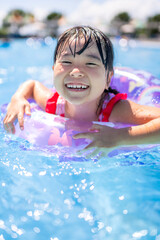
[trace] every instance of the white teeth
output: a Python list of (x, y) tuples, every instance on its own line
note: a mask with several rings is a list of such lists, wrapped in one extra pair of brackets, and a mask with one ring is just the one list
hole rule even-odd
[(80, 89), (86, 89), (88, 87), (84, 85), (75, 85), (67, 84), (68, 89), (69, 88)]

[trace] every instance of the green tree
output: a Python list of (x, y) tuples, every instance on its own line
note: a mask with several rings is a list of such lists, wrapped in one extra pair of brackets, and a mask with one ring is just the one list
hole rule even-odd
[(26, 23), (34, 21), (34, 15), (32, 13), (23, 11), (24, 10), (18, 9), (14, 9), (10, 11), (9, 11), (5, 18), (3, 20), (3, 27), (8, 27), (12, 24), (15, 23), (20, 26)]
[(23, 10), (19, 9), (15, 9), (11, 10), (8, 14), (8, 16), (19, 16), (24, 17), (25, 16), (25, 12)]
[(47, 20), (59, 20), (62, 16), (62, 14), (57, 12), (53, 12), (51, 13), (47, 16)]
[(130, 15), (126, 12), (123, 12), (118, 14), (113, 18), (113, 22), (115, 20), (116, 21), (120, 21), (128, 23), (131, 19)]
[(148, 22), (160, 22), (160, 14), (158, 14), (152, 17), (149, 17), (148, 20)]
[(155, 15), (151, 17), (150, 16), (147, 20), (147, 28), (148, 36), (151, 37), (157, 37), (160, 33), (160, 14), (156, 14), (158, 15)]

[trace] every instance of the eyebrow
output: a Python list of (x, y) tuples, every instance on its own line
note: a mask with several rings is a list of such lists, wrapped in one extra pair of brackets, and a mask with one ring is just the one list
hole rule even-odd
[(65, 53), (61, 55), (63, 57), (74, 56), (70, 53)]
[[(100, 57), (96, 56), (98, 55), (90, 54), (86, 54), (85, 56), (89, 58), (95, 59), (99, 61), (101, 61)], [(63, 57), (74, 56), (70, 53), (66, 53), (61, 56)]]
[(101, 61), (101, 60), (97, 55), (91, 54), (87, 54), (86, 56), (90, 58), (95, 59), (99, 61)]

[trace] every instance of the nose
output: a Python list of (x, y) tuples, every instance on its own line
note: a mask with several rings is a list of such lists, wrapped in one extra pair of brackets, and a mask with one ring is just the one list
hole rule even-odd
[(85, 75), (84, 74), (79, 68), (75, 68), (71, 70), (73, 71), (70, 72), (70, 76), (76, 78), (81, 78)]

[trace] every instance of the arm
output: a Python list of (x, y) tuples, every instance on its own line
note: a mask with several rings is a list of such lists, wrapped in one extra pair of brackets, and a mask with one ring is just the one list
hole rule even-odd
[(92, 132), (79, 134), (75, 135), (75, 139), (82, 138), (88, 138), (92, 140), (91, 144), (87, 146), (87, 148), (92, 147), (96, 147), (111, 148), (119, 146), (129, 145), (148, 144), (156, 144), (160, 143), (160, 108), (153, 107), (140, 105), (135, 103), (131, 101), (125, 100), (126, 101), (121, 101), (117, 103), (113, 109), (109, 119), (112, 122), (116, 122), (127, 123), (132, 125), (136, 125), (138, 126), (133, 126), (120, 129), (110, 128), (110, 127), (98, 125), (94, 124), (91, 130), (98, 130), (98, 132)]
[(11, 101), (8, 106), (6, 115), (3, 122), (4, 124), (4, 128), (9, 132), (14, 133), (15, 131), (14, 125), (13, 123), (17, 117), (18, 119), (19, 125), (22, 130), (23, 130), (24, 124), (23, 116), (24, 114), (31, 115), (30, 109), (30, 105), (27, 99), (32, 98), (33, 98), (42, 109), (45, 109), (46, 104), (47, 100), (51, 95), (51, 91), (41, 84), (40, 82), (32, 80), (29, 80), (24, 83), (20, 86), (16, 92), (12, 97)]
[[(109, 120), (113, 122), (120, 122), (132, 124), (138, 126), (134, 126), (124, 129), (121, 134), (125, 136), (123, 141), (125, 145), (149, 144), (153, 144), (160, 143), (160, 108), (153, 107), (149, 106), (141, 105), (128, 100), (129, 101), (121, 101), (116, 105), (115, 106), (112, 112)], [(126, 130), (125, 134), (123, 132)]]

